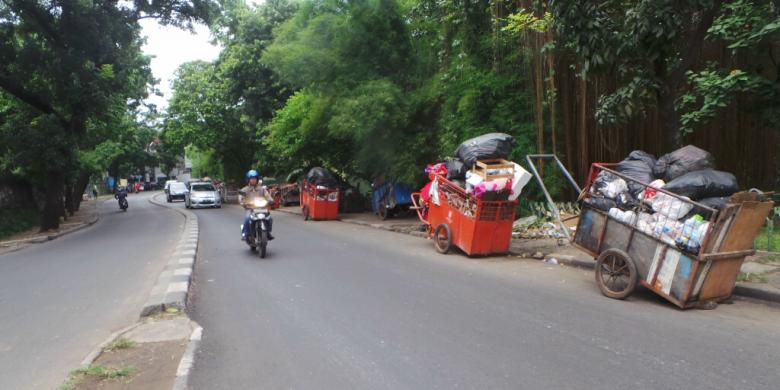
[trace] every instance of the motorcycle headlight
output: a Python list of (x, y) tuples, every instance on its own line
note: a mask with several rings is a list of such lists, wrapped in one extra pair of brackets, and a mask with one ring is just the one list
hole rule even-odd
[(263, 208), (267, 207), (268, 203), (269, 202), (265, 199), (261, 198), (258, 198), (254, 200), (254, 206), (257, 208)]

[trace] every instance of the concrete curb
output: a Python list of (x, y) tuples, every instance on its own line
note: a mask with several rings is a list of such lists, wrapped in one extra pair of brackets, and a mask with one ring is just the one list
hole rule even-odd
[[(427, 238), (427, 233), (420, 231), (410, 231), (403, 229), (398, 228), (397, 226), (391, 225), (385, 225), (378, 223), (373, 223), (365, 221), (353, 219), (346, 218), (346, 219), (341, 218), (335, 221), (346, 223), (358, 225), (371, 227), (377, 229), (395, 232), (423, 238)], [(281, 209), (277, 209), (277, 211), (293, 215), (301, 216), (302, 214), (294, 211)]]
[[(780, 290), (775, 288), (759, 284), (753, 283), (737, 282), (732, 295), (776, 303), (780, 303)], [(545, 256), (545, 260), (552, 258), (556, 259), (558, 263), (587, 270), (593, 270), (595, 267), (595, 261), (590, 261), (578, 259), (574, 256), (552, 253)]]
[(25, 248), (30, 244), (36, 244), (48, 242), (69, 234), (80, 231), (92, 226), (100, 220), (100, 214), (98, 211), (94, 218), (77, 226), (55, 233), (42, 236), (33, 237), (24, 239), (0, 242), (0, 248), (8, 249), (2, 253), (11, 253)]
[(734, 291), (734, 295), (756, 299), (776, 303), (780, 303), (780, 290), (770, 287), (750, 283), (738, 282), (735, 287)]
[(80, 367), (83, 368), (88, 368), (99, 356), (106, 347), (123, 334), (128, 332), (132, 330), (142, 324), (139, 322), (134, 324), (113, 333), (103, 342), (90, 352), (82, 361)]
[(191, 335), (185, 352), (181, 359), (178, 367), (175, 381), (172, 387), (173, 390), (185, 390), (188, 386), (189, 376), (194, 364), (195, 354), (200, 344), (202, 337), (203, 328), (196, 325), (196, 326)]
[(190, 287), (196, 259), (199, 233), (198, 220), (197, 215), (189, 211), (170, 207), (165, 203), (157, 200), (159, 194), (149, 198), (149, 202), (158, 206), (168, 208), (182, 214), (185, 218), (185, 225), (178, 243), (171, 255), (167, 265), (158, 278), (141, 312), (141, 318), (172, 308), (182, 311), (186, 309), (187, 298)]

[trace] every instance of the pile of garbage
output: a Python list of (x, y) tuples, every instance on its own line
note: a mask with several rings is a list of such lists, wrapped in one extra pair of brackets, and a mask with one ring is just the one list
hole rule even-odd
[[(607, 212), (611, 217), (636, 227), (642, 231), (690, 253), (697, 254), (709, 226), (710, 210), (696, 206), (693, 201), (716, 210), (724, 208), (730, 196), (740, 190), (736, 177), (731, 173), (715, 170), (715, 160), (710, 153), (695, 146), (689, 145), (655, 159), (654, 155), (641, 151), (632, 151), (614, 170), (625, 176), (628, 181), (604, 170), (599, 173), (590, 189), (590, 197), (584, 200), (585, 204)], [(680, 196), (676, 197), (657, 190), (661, 189)]]
[(329, 171), (324, 168), (320, 167), (313, 167), (308, 173), (306, 177), (307, 182), (311, 185), (315, 185), (317, 189), (323, 189), (334, 188), (339, 186), (339, 180)]
[[(445, 192), (452, 206), (457, 208), (467, 216), (473, 216), (476, 210), (476, 200), (497, 201), (512, 201), (518, 198), (523, 188), (531, 178), (530, 174), (518, 164), (506, 160), (516, 145), (514, 138), (510, 135), (502, 133), (490, 133), (464, 141), (454, 152), (454, 157), (450, 157), (446, 161), (428, 165), (425, 170), (430, 180), (420, 191), (424, 202), (431, 201), (435, 204), (439, 204), (439, 192)], [(445, 177), (449, 183), (439, 183), (438, 175)], [(458, 188), (451, 188), (450, 183), (454, 184)]]

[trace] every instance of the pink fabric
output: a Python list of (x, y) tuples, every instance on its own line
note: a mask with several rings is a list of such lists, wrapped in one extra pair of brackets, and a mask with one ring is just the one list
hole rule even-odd
[(422, 201), (426, 203), (429, 202), (430, 198), (430, 189), (433, 183), (433, 181), (429, 182), (422, 188), (420, 192)]
[(429, 174), (429, 175), (430, 180), (434, 180), (435, 174), (440, 174), (438, 175), (446, 176), (448, 172), (448, 170), (445, 163), (438, 163), (434, 164), (430, 164), (425, 168), (425, 172)]

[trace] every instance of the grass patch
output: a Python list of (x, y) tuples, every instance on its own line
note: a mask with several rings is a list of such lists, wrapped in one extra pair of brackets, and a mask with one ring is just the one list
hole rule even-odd
[(0, 209), (0, 239), (2, 239), (18, 233), (26, 231), (39, 225), (39, 221), (40, 217), (39, 212), (35, 209)]
[(756, 238), (754, 242), (754, 246), (756, 250), (769, 251), (780, 251), (780, 227), (775, 226), (772, 232), (769, 234), (770, 227), (764, 227), (761, 232)]
[(136, 343), (134, 341), (124, 338), (119, 338), (108, 345), (104, 349), (104, 351), (109, 352), (116, 350), (128, 349), (133, 347)]
[(767, 264), (780, 264), (780, 255), (768, 255), (760, 258), (759, 262)]
[(116, 368), (93, 364), (86, 368), (82, 368), (71, 371), (71, 372), (66, 382), (61, 386), (59, 390), (73, 390), (80, 379), (88, 376), (103, 379), (112, 379), (125, 378), (131, 376), (136, 372), (136, 368), (130, 367)]
[(753, 273), (746, 273), (740, 272), (737, 277), (737, 282), (765, 283), (767, 283), (768, 279), (767, 275), (763, 274)]

